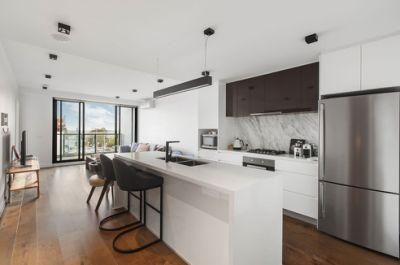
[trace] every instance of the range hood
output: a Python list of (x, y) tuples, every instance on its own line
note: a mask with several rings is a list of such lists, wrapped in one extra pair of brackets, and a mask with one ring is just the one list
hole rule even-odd
[(207, 86), (212, 85), (212, 77), (207, 75), (202, 77), (195, 79), (182, 83), (162, 89), (153, 92), (153, 98), (159, 98), (168, 96), (179, 93), (196, 89)]

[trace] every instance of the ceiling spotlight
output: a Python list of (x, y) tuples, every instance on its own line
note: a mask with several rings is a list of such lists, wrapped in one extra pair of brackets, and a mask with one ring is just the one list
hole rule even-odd
[(118, 99), (121, 97), (119, 96), (114, 97), (117, 99)]
[(57, 60), (58, 59), (58, 55), (50, 53), (49, 55), (49, 59), (53, 60)]
[(61, 33), (68, 35), (70, 35), (71, 27), (69, 25), (62, 23), (59, 22), (58, 25), (58, 32)]
[(138, 92), (138, 90), (136, 89), (132, 89), (133, 94), (134, 93)]
[(46, 84), (42, 86), (43, 91), (44, 90), (47, 90), (48, 88), (48, 84), (47, 86)]
[(305, 37), (305, 42), (308, 44), (310, 44), (318, 41), (318, 36), (315, 32), (314, 34), (309, 35)]
[(69, 35), (70, 37), (71, 28), (69, 25), (62, 23), (59, 22), (58, 25), (58, 33), (53, 33), (52, 36), (55, 40), (63, 42), (67, 42), (70, 41)]
[(45, 74), (45, 78), (50, 79), (52, 78), (52, 75), (48, 74)]
[(158, 79), (157, 80), (158, 83), (163, 83), (164, 80), (160, 78)]

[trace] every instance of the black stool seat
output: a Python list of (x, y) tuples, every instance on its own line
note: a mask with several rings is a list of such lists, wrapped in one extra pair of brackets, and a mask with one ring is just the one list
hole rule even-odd
[[(103, 154), (100, 155), (101, 167), (101, 172), (104, 178), (105, 178), (105, 182), (103, 190), (98, 204), (96, 207), (96, 212), (100, 204), (100, 203), (105, 191), (109, 185), (113, 185), (114, 181), (116, 181), (116, 178), (113, 165), (112, 159), (107, 156)], [(127, 208), (124, 210), (106, 217), (100, 221), (99, 228), (100, 230), (109, 231), (114, 231), (119, 230), (136, 225), (140, 223), (140, 221), (137, 221), (133, 222), (117, 227), (110, 228), (104, 227), (104, 223), (105, 224), (110, 221), (114, 218), (123, 214), (128, 213), (129, 213), (130, 207), (130, 198), (128, 193), (128, 195)]]
[(157, 176), (140, 170), (138, 170), (131, 166), (129, 166), (131, 170), (130, 174), (131, 173), (135, 172), (134, 175), (132, 174), (129, 179), (124, 178), (119, 180), (121, 181), (119, 182), (117, 181), (119, 188), (124, 191), (141, 191), (160, 187), (163, 183), (163, 178)]
[[(118, 158), (113, 158), (113, 165), (117, 183), (120, 189), (128, 192), (128, 198), (130, 194), (140, 200), (140, 224), (137, 226), (124, 231), (118, 234), (113, 241), (113, 247), (117, 252), (124, 253), (133, 253), (144, 249), (152, 245), (162, 241), (163, 221), (163, 178), (150, 173), (139, 170), (135, 166), (124, 161)], [(136, 248), (128, 249), (122, 249), (116, 246), (118, 239), (122, 236), (136, 229), (146, 226), (146, 210), (147, 206), (160, 214), (160, 234), (159, 238)], [(160, 188), (160, 208), (158, 209), (146, 201), (146, 191), (155, 188)], [(135, 195), (131, 192), (139, 192), (140, 196)]]

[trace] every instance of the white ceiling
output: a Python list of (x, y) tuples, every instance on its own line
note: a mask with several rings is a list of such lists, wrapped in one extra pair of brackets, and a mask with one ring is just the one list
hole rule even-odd
[[(137, 88), (143, 93), (132, 97), (137, 98), (150, 95), (157, 85), (149, 75), (141, 72), (156, 73), (156, 57), (160, 58), (160, 74), (176, 80), (184, 80), (198, 77), (203, 68), (204, 38), (201, 31), (208, 26), (214, 27), (217, 33), (209, 39), (209, 68), (214, 76), (228, 81), (316, 61), (320, 52), (346, 46), (400, 31), (400, 0), (303, 0), (299, 1), (277, 0), (204, 0), (200, 1), (188, 0), (84, 0), (34, 0), (0, 0), (0, 37), (7, 40), (6, 49), (20, 85), (37, 88), (43, 81), (42, 76), (45, 72), (55, 72), (54, 88), (109, 95), (123, 92), (128, 89)], [(72, 26), (71, 41), (66, 43), (55, 41), (50, 35), (55, 33), (58, 20)], [(51, 50), (61, 52), (66, 59), (59, 65), (43, 61), (39, 57)], [(305, 45), (304, 36), (315, 32), (319, 34), (320, 40), (317, 44)]]
[[(127, 100), (134, 100), (152, 97), (152, 91), (162, 88), (156, 81), (157, 77), (151, 74), (137, 71), (115, 65), (103, 63), (89, 59), (64, 53), (57, 52), (58, 56), (58, 61), (49, 60), (49, 50), (26, 44), (8, 40), (3, 43), (11, 64), (13, 70), (19, 85), (23, 90), (36, 91), (40, 91), (43, 84), (48, 84), (48, 90), (91, 95), (115, 98), (115, 95)], [(163, 86), (170, 86), (177, 82), (170, 79), (164, 79)], [(51, 79), (45, 79), (45, 74), (53, 75)], [(133, 93), (131, 89), (137, 89), (139, 92)]]

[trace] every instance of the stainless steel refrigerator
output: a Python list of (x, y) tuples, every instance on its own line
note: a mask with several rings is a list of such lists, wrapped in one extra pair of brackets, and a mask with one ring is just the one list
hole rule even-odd
[(399, 204), (399, 150), (400, 88), (388, 88), (379, 90), (374, 90), (325, 96), (320, 101), (320, 140), (318, 229), (326, 233), (361, 246), (393, 256), (399, 257), (399, 221), (400, 217)]

